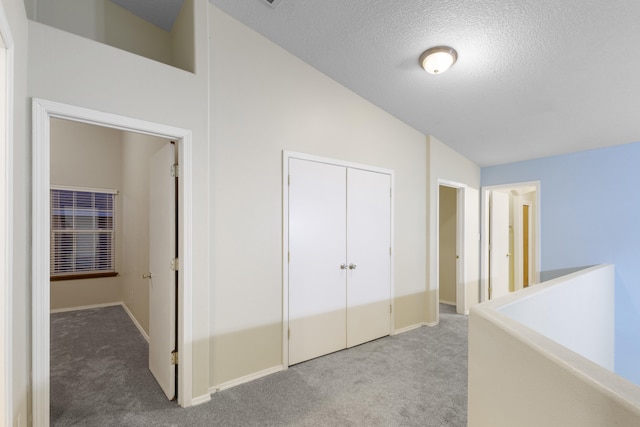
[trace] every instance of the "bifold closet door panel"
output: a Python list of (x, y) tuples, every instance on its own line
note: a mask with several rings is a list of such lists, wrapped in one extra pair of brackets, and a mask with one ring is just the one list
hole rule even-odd
[(390, 334), (391, 320), (390, 306), (391, 282), (390, 272), (391, 268), (391, 175), (349, 168), (347, 174), (347, 258), (348, 262), (347, 295), (347, 346), (351, 347)]
[(290, 158), (289, 163), (289, 294), (289, 363), (293, 364), (346, 348), (346, 270), (344, 266), (346, 259), (346, 224), (345, 220), (346, 204), (346, 168), (318, 162)]

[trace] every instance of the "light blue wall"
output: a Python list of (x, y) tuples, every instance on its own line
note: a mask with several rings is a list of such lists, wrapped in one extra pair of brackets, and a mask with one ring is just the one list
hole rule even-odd
[(541, 181), (541, 270), (546, 271), (608, 263), (615, 264), (616, 272), (615, 302), (616, 306), (616, 346), (615, 369), (618, 374), (640, 385), (640, 143), (625, 145), (491, 167), (483, 168), (481, 174), (483, 186), (529, 181)]

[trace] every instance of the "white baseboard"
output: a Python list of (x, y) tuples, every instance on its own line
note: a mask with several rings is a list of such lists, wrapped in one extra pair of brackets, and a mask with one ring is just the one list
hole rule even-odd
[(452, 306), (456, 306), (457, 304), (456, 302), (452, 302), (443, 300), (440, 300), (439, 303)]
[(148, 344), (149, 342), (149, 337), (132, 313), (126, 305), (126, 304), (122, 303), (122, 305), (125, 311), (129, 316), (134, 324), (137, 328)]
[(134, 324), (146, 341), (149, 342), (149, 336), (144, 330), (123, 301), (118, 302), (81, 306), (50, 310), (50, 314), (58, 313), (74, 311), (108, 307), (117, 306), (122, 306), (125, 311), (128, 315)]
[(123, 303), (121, 302), (111, 302), (113, 303), (108, 303), (91, 305), (72, 307), (56, 309), (51, 309), (50, 312), (51, 314), (65, 312), (75, 311), (80, 310), (84, 310), (96, 308), (110, 307), (112, 306), (123, 305)]
[(418, 324), (411, 325), (400, 329), (394, 330), (391, 334), (392, 336), (407, 332), (421, 327), (424, 325), (422, 323), (418, 323)]
[(225, 382), (213, 387), (209, 388), (209, 393), (211, 394), (231, 388), (272, 374), (283, 371), (284, 369), (282, 365), (273, 367), (254, 373), (232, 380)]
[(210, 401), (211, 400), (211, 396), (210, 394), (206, 394), (201, 396), (193, 398), (191, 401), (191, 406), (196, 406)]
[(435, 321), (437, 322), (424, 322), (424, 326), (431, 327), (437, 326), (439, 323), (439, 321)]

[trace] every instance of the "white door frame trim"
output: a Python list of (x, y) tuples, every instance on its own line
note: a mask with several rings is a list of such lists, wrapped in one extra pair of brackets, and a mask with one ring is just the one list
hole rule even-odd
[(488, 300), (488, 289), (489, 237), (488, 233), (489, 209), (489, 193), (494, 190), (502, 190), (510, 188), (529, 187), (535, 187), (535, 206), (531, 213), (533, 218), (530, 217), (530, 224), (533, 223), (534, 232), (532, 241), (535, 246), (535, 250), (529, 252), (535, 254), (535, 260), (533, 268), (533, 275), (530, 279), (530, 286), (540, 282), (541, 250), (540, 240), (541, 232), (541, 223), (540, 219), (541, 207), (541, 185), (540, 181), (527, 181), (481, 187), (481, 243), (480, 254), (481, 258), (480, 271), (480, 301), (484, 302)]
[(0, 194), (4, 208), (0, 215), (0, 234), (3, 238), (0, 260), (0, 280), (3, 284), (0, 288), (0, 308), (3, 312), (0, 319), (0, 332), (3, 336), (0, 351), (0, 376), (2, 380), (0, 386), (0, 424), (9, 426), (14, 424), (13, 419), (13, 405), (12, 340), (13, 288), (14, 284), (13, 276), (13, 166), (14, 74), (14, 41), (3, 4), (0, 1), (0, 36), (4, 44), (5, 54), (5, 64), (3, 72), (5, 73), (4, 102), (2, 108), (3, 120), (5, 121), (4, 138), (4, 147), (0, 148), (4, 171), (3, 186), (0, 190)]
[(456, 189), (457, 202), (456, 213), (456, 255), (460, 257), (456, 263), (456, 312), (459, 314), (468, 314), (469, 307), (467, 302), (466, 275), (466, 244), (465, 240), (466, 234), (465, 225), (466, 203), (466, 193), (467, 185), (462, 183), (457, 182), (444, 179), (438, 179), (436, 201), (436, 247), (435, 276), (438, 292), (438, 320), (439, 318), (439, 263), (440, 219), (439, 215), (440, 207), (440, 187), (444, 186)]
[(179, 184), (179, 236), (178, 249), (180, 261), (178, 296), (179, 300), (179, 313), (178, 324), (180, 363), (178, 367), (178, 402), (182, 407), (192, 406), (192, 279), (193, 275), (192, 184), (192, 132), (188, 130), (41, 99), (33, 98), (32, 107), (33, 156), (32, 243), (32, 405), (33, 425), (49, 426), (50, 384), (50, 285), (49, 272), (50, 254), (49, 241), (50, 223), (49, 208), (50, 166), (50, 118), (57, 118), (156, 136), (177, 141), (181, 166), (181, 174)]
[(390, 299), (392, 307), (392, 313), (390, 327), (390, 335), (394, 330), (395, 305), (394, 276), (394, 257), (395, 253), (394, 236), (394, 171), (389, 169), (329, 158), (285, 150), (283, 150), (282, 185), (282, 206), (283, 218), (282, 227), (283, 233), (282, 256), (282, 271), (283, 275), (282, 290), (283, 295), (282, 316), (283, 320), (282, 325), (282, 364), (285, 371), (289, 366), (289, 350), (288, 329), (289, 320), (288, 307), (289, 303), (288, 286), (289, 281), (288, 272), (288, 267), (289, 239), (288, 230), (289, 218), (288, 214), (289, 198), (288, 184), (289, 170), (289, 159), (292, 158), (319, 162), (339, 166), (387, 174), (389, 174), (391, 179), (391, 247), (390, 284), (391, 288), (390, 293)]

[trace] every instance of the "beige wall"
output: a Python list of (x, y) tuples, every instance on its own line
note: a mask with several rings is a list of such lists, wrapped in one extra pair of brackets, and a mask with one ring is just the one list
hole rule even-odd
[[(51, 185), (122, 190), (122, 132), (112, 129), (52, 118), (50, 125), (50, 160), (51, 170), (50, 179)], [(118, 302), (122, 301), (122, 276), (113, 277), (56, 281), (51, 281), (50, 294), (52, 310)], [(116, 195), (116, 271), (120, 271), (123, 259), (122, 254), (122, 198)]]
[(440, 302), (444, 302), (456, 305), (456, 256), (457, 232), (456, 234), (457, 220), (456, 212), (457, 206), (457, 190), (453, 188), (445, 186), (440, 186), (439, 213), (439, 296)]
[(395, 329), (419, 324), (423, 321), (426, 260), (426, 207), (427, 157), (426, 137), (343, 87), (215, 8), (211, 6), (211, 119), (212, 141), (210, 156), (212, 200), (211, 225), (212, 282), (211, 301), (211, 369), (210, 384), (214, 386), (239, 377), (280, 365), (282, 361), (282, 149), (372, 165), (395, 170)]
[(123, 132), (123, 139), (122, 159), (123, 185), (120, 197), (122, 203), (123, 253), (120, 274), (122, 278), (122, 297), (124, 302), (145, 332), (149, 334), (149, 280), (142, 278), (142, 274), (149, 272), (149, 229), (148, 225), (149, 205), (149, 158), (168, 141), (161, 138), (129, 132)]

